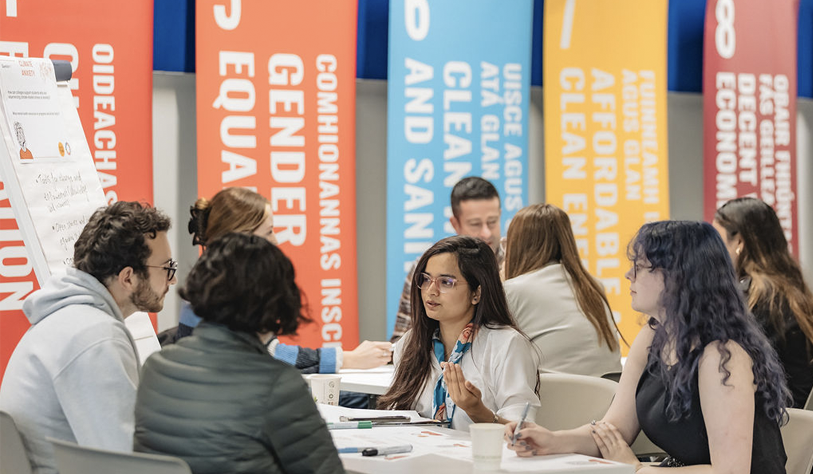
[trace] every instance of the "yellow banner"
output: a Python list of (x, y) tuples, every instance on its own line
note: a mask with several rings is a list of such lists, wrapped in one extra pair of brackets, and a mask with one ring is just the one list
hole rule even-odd
[(544, 79), (545, 168), (547, 201), (564, 209), (570, 217), (581, 257), (590, 271), (604, 286), (619, 328), (628, 342), (632, 343), (644, 319), (632, 310), (628, 283), (623, 276), (630, 266), (626, 256), (627, 244), (641, 225), (650, 221), (668, 219), (667, 105), (667, 0), (546, 0), (544, 15)]

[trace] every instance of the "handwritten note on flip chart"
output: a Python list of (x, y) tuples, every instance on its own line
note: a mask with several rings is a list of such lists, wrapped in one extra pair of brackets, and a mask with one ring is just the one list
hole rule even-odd
[(5, 117), (3, 131), (4, 145), (10, 159), (0, 160), (0, 170), (11, 195), (13, 207), (34, 263), (34, 268), (41, 283), (52, 273), (62, 271), (73, 264), (73, 246), (91, 214), (97, 209), (107, 204), (71, 93), (66, 84), (57, 83), (50, 60), (28, 58), (0, 59), (0, 113)]

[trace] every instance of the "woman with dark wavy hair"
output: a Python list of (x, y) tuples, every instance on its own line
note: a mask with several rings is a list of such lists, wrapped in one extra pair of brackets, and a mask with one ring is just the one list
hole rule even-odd
[(152, 355), (143, 366), (136, 400), (134, 446), (135, 451), (172, 455), (184, 459), (195, 474), (281, 472), (344, 473), (342, 465), (323, 420), (299, 371), (287, 364), (268, 356), (264, 343), (277, 334), (295, 334), (300, 323), (308, 321), (303, 311), (292, 262), (275, 246), (260, 236), (232, 233), (213, 240), (194, 267), (180, 293), (203, 320), (192, 335)]
[(789, 246), (778, 218), (773, 209), (763, 201), (753, 198), (739, 198), (727, 202), (717, 210), (713, 224), (723, 237), (732, 259), (737, 276), (747, 296), (747, 305), (763, 328), (777, 352), (785, 370), (789, 387), (793, 396), (793, 406), (800, 409), (804, 406), (813, 386), (813, 295), (805, 282), (800, 266), (790, 253)]
[[(632, 346), (613, 402), (604, 419), (572, 430), (553, 432), (532, 424), (520, 432), (520, 442), (508, 446), (522, 456), (557, 453), (576, 452), (634, 464), (638, 473), (659, 470), (639, 463), (629, 446), (641, 430), (670, 456), (660, 466), (693, 466), (685, 472), (784, 474), (786, 457), (779, 428), (786, 417), (785, 407), (790, 398), (779, 361), (769, 342), (747, 310), (738, 287), (728, 253), (718, 233), (707, 223), (680, 221), (664, 221), (644, 224), (628, 248), (633, 267), (626, 274), (631, 283), (632, 308), (649, 316), (649, 324), (643, 327)], [(508, 424), (506, 433), (515, 426)]]
[(602, 285), (588, 273), (581, 261), (568, 215), (561, 209), (550, 204), (534, 204), (521, 209), (512, 219), (507, 235), (505, 265), (505, 289), (508, 302), (518, 326), (529, 336), (541, 353), (540, 370), (595, 376), (621, 371), (619, 333)]
[(396, 369), (393, 383), (387, 393), (379, 398), (379, 409), (415, 409), (423, 416), (450, 422), (453, 429), (465, 429), (473, 422), (490, 422), (503, 423), (520, 418), (527, 401), (533, 407), (528, 416), (531, 420), (539, 403), (535, 390), (537, 383), (537, 362), (532, 345), (526, 336), (517, 330), (508, 308), (494, 253), (485, 241), (464, 236), (455, 236), (438, 241), (418, 260), (411, 292), (412, 328), (397, 343), (394, 356)]

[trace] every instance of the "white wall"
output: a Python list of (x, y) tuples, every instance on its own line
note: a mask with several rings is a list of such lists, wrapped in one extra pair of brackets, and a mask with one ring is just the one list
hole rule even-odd
[[(360, 339), (386, 339), (385, 249), (386, 193), (386, 81), (357, 80), (356, 161)], [(198, 254), (186, 229), (190, 208), (197, 196), (196, 172), (195, 95), (194, 74), (154, 72), (153, 132), (155, 203), (173, 219), (173, 228), (170, 233), (174, 254), (180, 263), (179, 282), (183, 282)], [(671, 219), (702, 220), (703, 201), (702, 164), (702, 95), (669, 92), (668, 96), (669, 186)], [(813, 281), (813, 237), (813, 219), (810, 202), (813, 195), (803, 184), (813, 185), (813, 166), (810, 162), (813, 132), (813, 101), (803, 99), (798, 102), (798, 185), (800, 256), (808, 281)], [(535, 86), (532, 91), (529, 125), (529, 202), (534, 203), (544, 201), (544, 177), (543, 90)], [(159, 318), (159, 331), (177, 324), (178, 302), (172, 291)]]
[[(156, 206), (168, 214), (172, 221), (169, 237), (175, 259), (179, 261), (178, 282), (183, 281), (197, 258), (197, 247), (193, 247), (187, 229), (189, 209), (197, 197), (197, 180), (195, 112), (195, 74), (155, 72), (153, 76), (153, 161), (154, 201)], [(180, 302), (175, 291), (171, 290), (167, 295), (163, 311), (158, 316), (158, 331), (176, 326)]]

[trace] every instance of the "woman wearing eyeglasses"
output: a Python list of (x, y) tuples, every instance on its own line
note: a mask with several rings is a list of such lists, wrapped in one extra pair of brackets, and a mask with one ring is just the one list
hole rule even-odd
[[(277, 241), (274, 231), (274, 221), (270, 203), (265, 197), (249, 189), (237, 187), (229, 187), (220, 191), (210, 200), (200, 197), (190, 209), (191, 217), (187, 228), (193, 236), (193, 245), (200, 245), (205, 249), (208, 243), (225, 234), (235, 232), (257, 235), (276, 245)], [(276, 358), (294, 365), (304, 373), (335, 373), (341, 368), (364, 369), (377, 367), (388, 363), (391, 358), (391, 343), (364, 341), (353, 351), (345, 351), (340, 348), (328, 348), (312, 349), (294, 345), (281, 344), (274, 336), (266, 342), (269, 353)], [(200, 319), (191, 309), (188, 304), (182, 304), (178, 328), (172, 340), (174, 342), (183, 337), (190, 335)]]
[(527, 401), (533, 408), (527, 417), (532, 420), (539, 401), (534, 389), (537, 385), (537, 358), (527, 337), (517, 330), (508, 309), (494, 252), (484, 241), (464, 236), (455, 236), (438, 241), (418, 260), (411, 292), (412, 328), (397, 342), (394, 358), (396, 367), (394, 381), (387, 393), (379, 398), (379, 409), (415, 409), (423, 416), (450, 422), (453, 429), (465, 429), (473, 422), (506, 422), (519, 419)]
[[(511, 448), (521, 456), (567, 453), (581, 453), (635, 465), (638, 474), (661, 472), (660, 467), (674, 467), (676, 473), (723, 473), (784, 474), (786, 457), (780, 430), (789, 396), (780, 364), (767, 339), (745, 307), (726, 249), (718, 233), (707, 223), (683, 221), (664, 221), (644, 224), (628, 248), (633, 267), (628, 272), (633, 309), (648, 316), (649, 324), (643, 327), (632, 345), (613, 401), (602, 421), (584, 425), (575, 429), (552, 432), (529, 422), (520, 430), (517, 444), (510, 443), (512, 424), (507, 425), (505, 434)], [(641, 430), (670, 456), (658, 467), (641, 465), (629, 446)]]

